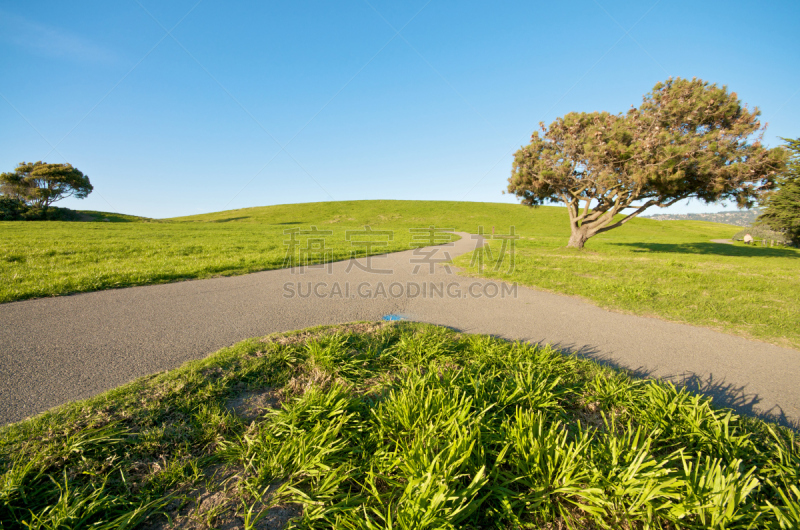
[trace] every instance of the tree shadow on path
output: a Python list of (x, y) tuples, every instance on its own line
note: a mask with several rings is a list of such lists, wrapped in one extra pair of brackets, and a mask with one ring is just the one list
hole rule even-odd
[(755, 393), (748, 393), (745, 385), (738, 386), (723, 379), (717, 379), (713, 374), (701, 375), (691, 372), (685, 372), (664, 377), (653, 376), (654, 370), (643, 367), (631, 368), (620, 363), (607, 354), (589, 346), (577, 347), (573, 345), (555, 344), (549, 344), (554, 348), (566, 355), (570, 355), (594, 361), (604, 366), (623, 371), (632, 377), (646, 379), (654, 379), (670, 381), (679, 388), (684, 388), (695, 393), (710, 397), (714, 405), (718, 407), (731, 409), (738, 414), (753, 417), (789, 428), (800, 433), (800, 421), (788, 417), (780, 406), (776, 405), (766, 411), (757, 405), (763, 400)]

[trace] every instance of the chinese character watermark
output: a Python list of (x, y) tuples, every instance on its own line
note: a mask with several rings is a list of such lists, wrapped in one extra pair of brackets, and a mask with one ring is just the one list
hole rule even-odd
[(311, 226), (309, 230), (304, 230), (297, 228), (285, 229), (284, 234), (289, 236), (289, 240), (283, 241), (287, 248), (284, 263), (284, 268), (291, 268), (294, 274), (296, 267), (301, 267), (297, 272), (302, 273), (305, 268), (327, 268), (329, 273), (332, 273), (333, 251), (325, 246), (325, 238), (334, 234), (329, 230), (318, 230), (316, 226)]
[[(409, 262), (416, 265), (412, 273), (417, 275), (423, 265), (428, 265), (428, 270), (430, 274), (434, 274), (436, 264), (444, 264), (443, 268), (447, 274), (453, 274), (448, 264), (451, 260), (450, 253), (440, 247), (445, 246), (452, 243), (453, 228), (436, 228), (434, 225), (426, 228), (413, 228), (409, 229), (412, 235), (410, 246), (414, 247), (413, 257)], [(438, 259), (434, 257), (442, 250), (442, 257)]]
[[(484, 264), (492, 265), (491, 272), (499, 272), (504, 262), (508, 261), (505, 273), (510, 274), (514, 272), (516, 264), (515, 253), (516, 241), (521, 237), (515, 233), (515, 227), (511, 225), (509, 234), (494, 234), (494, 227), (491, 235), (485, 235), (483, 226), (479, 226), (478, 233), (471, 236), (476, 242), (475, 249), (470, 264), (470, 268), (477, 268), (479, 272), (483, 272)], [(495, 258), (491, 247), (485, 240), (498, 240), (502, 241), (500, 248), (497, 253), (497, 257)]]
[(351, 252), (351, 259), (345, 272), (348, 273), (355, 267), (365, 272), (377, 274), (391, 274), (394, 272), (390, 269), (377, 269), (372, 267), (372, 260), (373, 248), (388, 247), (390, 241), (394, 241), (394, 232), (389, 230), (379, 231), (372, 230), (370, 226), (365, 226), (363, 230), (349, 230), (345, 232), (345, 239), (350, 242), (352, 246), (364, 248), (365, 260), (364, 264), (358, 261), (357, 256), (357, 251)]

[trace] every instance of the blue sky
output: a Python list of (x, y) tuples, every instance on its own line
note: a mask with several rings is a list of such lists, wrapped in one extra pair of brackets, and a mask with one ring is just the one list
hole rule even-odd
[[(729, 86), (743, 101), (762, 110), (768, 145), (780, 145), (779, 137), (800, 137), (800, 34), (796, 31), (800, 2), (681, 1), (459, 2), (441, 0), (248, 3), (242, 6), (216, 0), (160, 2), (0, 2), (0, 171), (10, 171), (21, 161), (70, 162), (89, 176), (96, 191), (83, 201), (65, 200), (62, 206), (165, 217), (272, 204), (358, 199), (408, 199), (516, 202), (505, 190), (514, 151), (526, 142), (537, 124), (571, 111), (625, 111), (656, 83), (670, 76), (694, 77)], [(717, 211), (736, 208), (695, 203), (672, 206), (671, 212)]]

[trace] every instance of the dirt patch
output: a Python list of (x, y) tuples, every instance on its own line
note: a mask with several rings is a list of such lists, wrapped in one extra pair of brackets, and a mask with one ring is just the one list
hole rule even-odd
[(285, 528), (290, 519), (298, 517), (302, 515), (302, 506), (293, 502), (292, 504), (281, 504), (270, 507), (266, 512), (263, 518), (255, 524), (254, 528), (261, 530), (277, 530)]
[(266, 388), (257, 390), (244, 392), (229, 399), (226, 403), (226, 408), (230, 410), (243, 419), (247, 421), (253, 421), (262, 415), (266, 410), (279, 408), (281, 403), (281, 397), (279, 392), (272, 388)]
[(605, 422), (602, 412), (601, 406), (599, 402), (590, 402), (585, 404), (580, 408), (574, 411), (573, 412), (574, 416), (580, 420), (583, 424), (600, 430), (604, 428)]
[(224, 375), (224, 372), (221, 366), (213, 366), (208, 368), (204, 369), (200, 372), (206, 379), (213, 381), (218, 379)]
[(336, 333), (351, 333), (358, 334), (373, 333), (390, 324), (389, 322), (357, 322), (308, 330), (300, 333), (286, 334), (274, 334), (263, 338), (260, 342), (269, 343), (273, 343), (283, 345), (289, 345), (302, 343), (312, 339)]
[(178, 492), (178, 496), (166, 507), (161, 515), (143, 526), (148, 530), (195, 529), (205, 529), (218, 527), (232, 509), (235, 510), (237, 497), (236, 486), (241, 470), (222, 466), (215, 466), (205, 471), (207, 482), (199, 487)]
[(327, 390), (333, 382), (336, 381), (345, 386), (349, 386), (348, 382), (338, 379), (336, 379), (324, 370), (316, 367), (309, 371), (291, 378), (281, 392), (281, 396), (285, 399), (303, 395), (313, 387), (317, 387), (321, 390)]
[(242, 475), (241, 469), (219, 466), (208, 470), (209, 479), (205, 485), (187, 492), (182, 499), (178, 499), (166, 507), (165, 512), (155, 520), (147, 523), (142, 527), (148, 530), (212, 530), (232, 530), (244, 528), (247, 511), (251, 508), (250, 523), (258, 519), (253, 528), (263, 530), (282, 530), (290, 520), (302, 515), (302, 505), (295, 503), (276, 503), (273, 498), (283, 482), (272, 483), (263, 498), (253, 503), (253, 499), (244, 499), (239, 486)]

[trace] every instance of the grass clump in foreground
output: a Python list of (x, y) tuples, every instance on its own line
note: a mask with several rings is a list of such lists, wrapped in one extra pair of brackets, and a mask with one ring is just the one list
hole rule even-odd
[(641, 380), (544, 347), (509, 343), (487, 336), (460, 335), (443, 328), (418, 324), (362, 323), (248, 340), (181, 368), (144, 379), (83, 402), (70, 404), (0, 430), (0, 523), (35, 528), (187, 527), (304, 528), (797, 528), (800, 523), (800, 446), (790, 430), (712, 407), (709, 400), (662, 382)]

